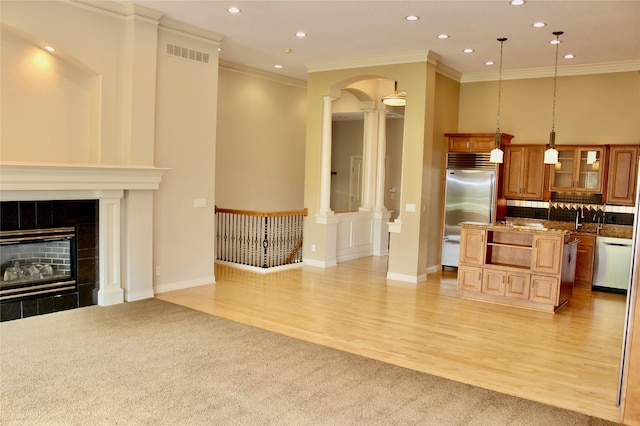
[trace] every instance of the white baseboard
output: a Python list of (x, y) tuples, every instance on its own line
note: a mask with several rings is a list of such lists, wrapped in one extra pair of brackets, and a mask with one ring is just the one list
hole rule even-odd
[(258, 267), (247, 265), (239, 264), (231, 262), (216, 260), (215, 264), (220, 264), (228, 266), (234, 268), (264, 274), (286, 270), (300, 268), (304, 266), (303, 262), (298, 263), (283, 265), (275, 267), (265, 268)]
[(146, 299), (153, 298), (155, 293), (151, 290), (148, 291), (136, 292), (135, 293), (131, 292), (126, 292), (125, 290), (125, 301), (128, 302), (132, 302)]
[(386, 278), (386, 279), (416, 284), (427, 280), (427, 273), (415, 276), (412, 275), (400, 274), (388, 272)]
[(310, 266), (324, 268), (333, 267), (337, 265), (337, 263), (335, 260), (329, 262), (321, 261), (310, 259), (303, 258), (303, 261), (305, 265)]
[(154, 294), (158, 294), (173, 291), (215, 283), (215, 276), (209, 276), (196, 279), (173, 283), (171, 283), (154, 286)]

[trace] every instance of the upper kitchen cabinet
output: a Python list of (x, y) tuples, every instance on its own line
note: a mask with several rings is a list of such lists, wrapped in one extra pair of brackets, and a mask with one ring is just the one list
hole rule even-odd
[[(488, 153), (495, 148), (495, 133), (446, 133), (448, 152)], [(501, 145), (509, 144), (513, 137), (512, 135), (501, 133)]]
[(570, 192), (593, 193), (601, 194), (603, 191), (603, 176), (606, 164), (605, 151), (605, 146), (556, 146), (558, 153), (558, 163), (551, 166), (550, 181), (550, 191), (557, 192)]
[(545, 147), (542, 145), (510, 145), (505, 148), (504, 167), (504, 171), (503, 194), (505, 198), (515, 199), (538, 200), (542, 200), (544, 196), (544, 153)]
[(609, 158), (607, 188), (604, 201), (608, 204), (621, 205), (627, 205), (631, 206), (635, 204), (635, 195), (637, 176), (638, 161), (639, 149), (639, 145), (610, 145)]

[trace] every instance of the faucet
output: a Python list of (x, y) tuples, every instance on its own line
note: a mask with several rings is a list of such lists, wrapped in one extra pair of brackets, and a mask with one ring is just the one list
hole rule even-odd
[(584, 224), (580, 223), (580, 216), (581, 218), (580, 212), (578, 209), (576, 213), (575, 226), (575, 230), (578, 231), (583, 225)]
[(600, 210), (595, 213), (593, 217), (593, 222), (597, 221), (596, 234), (600, 235), (599, 234), (603, 227), (604, 221), (604, 211)]

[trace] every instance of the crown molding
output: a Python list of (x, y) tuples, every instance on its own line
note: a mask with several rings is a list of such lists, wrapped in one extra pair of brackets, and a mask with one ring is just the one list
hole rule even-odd
[[(640, 60), (626, 61), (606, 63), (564, 66), (558, 68), (558, 76), (572, 76), (611, 73), (640, 71)], [(535, 68), (511, 70), (503, 70), (502, 75), (502, 80), (509, 80), (539, 78), (546, 78), (554, 76), (554, 67), (545, 67), (543, 68)], [(459, 81), (462, 83), (466, 83), (490, 81), (497, 81), (499, 78), (499, 73), (495, 71), (489, 72), (463, 73)]]
[(426, 50), (421, 51), (417, 51), (401, 53), (390, 55), (380, 55), (366, 56), (333, 61), (310, 63), (305, 64), (309, 73), (339, 70), (374, 66), (393, 65), (420, 62), (424, 62), (437, 63), (441, 56), (432, 51)]
[(439, 63), (437, 65), (436, 72), (455, 81), (460, 82), (462, 77), (462, 73), (446, 65)]
[(219, 68), (229, 71), (252, 76), (268, 80), (287, 85), (298, 87), (303, 89), (307, 89), (307, 82), (305, 81), (265, 71), (239, 64), (223, 60), (219, 60)]

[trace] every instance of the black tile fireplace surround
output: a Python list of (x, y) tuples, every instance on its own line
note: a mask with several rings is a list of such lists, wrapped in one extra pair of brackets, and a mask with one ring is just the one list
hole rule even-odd
[[(72, 277), (76, 282), (72, 289), (68, 289), (57, 293), (36, 295), (0, 301), (0, 321), (6, 321), (97, 304), (99, 256), (98, 249), (98, 200), (60, 200), (56, 201), (10, 201), (0, 202), (0, 231), (22, 231), (69, 227), (75, 228), (75, 236), (73, 244), (74, 252), (71, 258), (75, 268), (72, 268)], [(2, 273), (4, 273), (6, 265), (2, 265)]]

